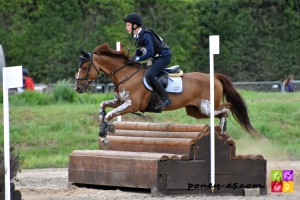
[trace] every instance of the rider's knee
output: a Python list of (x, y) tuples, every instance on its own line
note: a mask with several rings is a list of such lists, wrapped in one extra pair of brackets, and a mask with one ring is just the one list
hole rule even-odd
[(155, 76), (149, 73), (147, 73), (146, 78), (150, 81), (152, 82), (155, 78)]

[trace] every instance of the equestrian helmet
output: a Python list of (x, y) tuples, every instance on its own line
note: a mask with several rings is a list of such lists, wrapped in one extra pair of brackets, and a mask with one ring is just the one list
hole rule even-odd
[(128, 15), (127, 16), (124, 20), (123, 18), (124, 22), (129, 22), (133, 24), (137, 24), (138, 26), (142, 26), (142, 19), (140, 15), (135, 13), (132, 13)]

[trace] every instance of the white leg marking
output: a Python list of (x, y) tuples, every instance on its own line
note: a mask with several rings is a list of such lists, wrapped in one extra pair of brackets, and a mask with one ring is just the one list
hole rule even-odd
[[(200, 102), (200, 112), (205, 115), (210, 116), (210, 100), (201, 99)], [(214, 116), (224, 113), (228, 115), (229, 113), (229, 109), (225, 107), (222, 110), (214, 111)]]
[(200, 99), (200, 112), (205, 115), (210, 116), (210, 100)]
[(120, 106), (115, 109), (111, 111), (106, 115), (105, 119), (109, 120), (114, 117), (120, 115), (120, 113), (124, 112), (128, 107), (132, 106), (132, 100), (131, 100), (129, 92), (125, 90), (121, 90), (119, 93), (119, 97), (121, 101), (124, 101), (124, 103), (120, 105)]
[(106, 109), (104, 108), (111, 106), (109, 105), (113, 105), (117, 103), (118, 103), (118, 99), (115, 99), (111, 100), (103, 101), (100, 105), (100, 109)]

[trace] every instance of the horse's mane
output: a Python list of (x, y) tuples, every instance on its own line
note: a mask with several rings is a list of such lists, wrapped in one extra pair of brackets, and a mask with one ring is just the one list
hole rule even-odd
[(126, 62), (129, 58), (127, 54), (126, 56), (125, 50), (117, 51), (114, 50), (109, 47), (111, 46), (107, 43), (105, 43), (101, 45), (96, 47), (94, 50), (94, 53), (98, 55), (102, 55), (114, 57), (118, 58), (122, 58), (126, 60)]

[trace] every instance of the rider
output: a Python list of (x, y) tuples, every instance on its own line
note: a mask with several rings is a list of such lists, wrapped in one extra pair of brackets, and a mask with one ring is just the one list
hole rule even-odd
[(170, 47), (164, 43), (160, 37), (156, 33), (151, 30), (146, 28), (142, 28), (142, 20), (141, 15), (134, 13), (128, 15), (125, 19), (123, 19), (126, 25), (126, 29), (128, 33), (132, 35), (136, 40), (135, 47), (136, 45), (136, 50), (134, 58), (136, 62), (141, 61), (148, 60), (146, 59), (152, 58), (152, 65), (147, 72), (146, 77), (151, 83), (154, 89), (160, 97), (161, 101), (161, 109), (171, 104), (171, 101), (166, 92), (161, 82), (158, 80), (157, 75), (161, 72), (170, 64), (171, 60), (171, 54)]

